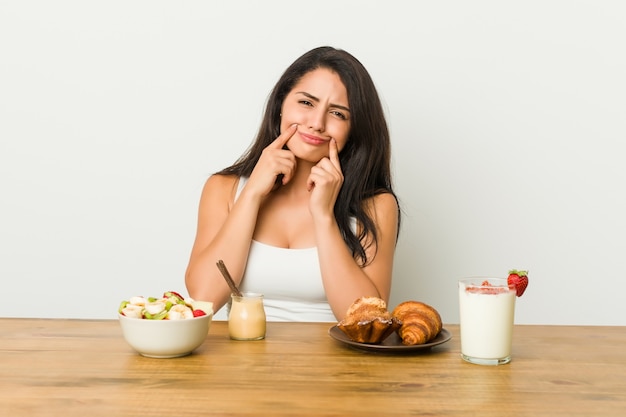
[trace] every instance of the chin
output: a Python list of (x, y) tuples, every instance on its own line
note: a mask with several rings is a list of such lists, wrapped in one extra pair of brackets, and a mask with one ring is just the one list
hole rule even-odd
[(288, 149), (292, 152), (297, 159), (315, 164), (325, 157), (328, 157), (328, 154), (321, 149), (312, 149), (308, 146), (304, 144), (294, 144), (290, 142), (286, 145), (288, 145)]
[(328, 155), (307, 153), (301, 153), (299, 154), (294, 152), (294, 154), (298, 160), (299, 160), (313, 164), (316, 164), (320, 162), (324, 157), (328, 157)]

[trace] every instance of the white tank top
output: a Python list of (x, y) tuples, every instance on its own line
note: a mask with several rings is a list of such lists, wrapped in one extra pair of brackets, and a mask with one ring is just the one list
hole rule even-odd
[[(330, 322), (337, 321), (327, 301), (323, 285), (319, 263), (317, 248), (291, 249), (277, 247), (252, 240), (245, 272), (240, 287), (242, 291), (256, 292), (264, 295), (264, 305), (268, 321)], [(241, 177), (239, 182), (235, 200), (236, 200), (248, 179)]]

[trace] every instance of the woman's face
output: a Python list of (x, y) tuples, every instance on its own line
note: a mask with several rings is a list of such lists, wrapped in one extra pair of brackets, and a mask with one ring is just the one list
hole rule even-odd
[(297, 131), (287, 143), (287, 147), (294, 153), (296, 157), (314, 163), (329, 155), (329, 141), (334, 138), (340, 151), (345, 145), (348, 139), (351, 123), (347, 91), (339, 76), (334, 72), (325, 68), (319, 68), (304, 75), (284, 99), (282, 107), (281, 132), (293, 124), (298, 124)]

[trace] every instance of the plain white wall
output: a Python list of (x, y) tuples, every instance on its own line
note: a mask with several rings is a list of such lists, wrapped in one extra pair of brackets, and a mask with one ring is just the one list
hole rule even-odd
[(626, 36), (626, 7), (622, 1), (394, 1), (358, 0), (302, 2), (272, 1), (21, 1), (0, 0), (0, 271), (3, 293), (0, 317), (114, 318), (119, 301), (135, 294), (156, 295), (171, 289), (185, 293), (183, 276), (195, 231), (197, 201), (207, 175), (235, 161), (255, 135), (267, 94), (285, 67), (309, 48), (327, 44), (348, 50), (361, 60), (374, 78), (388, 114), (392, 134), (396, 187), (405, 211), (398, 247), (391, 305), (412, 297), (434, 304), (448, 323), (458, 322), (456, 280), (469, 275), (505, 275), (509, 268), (529, 268), (531, 281), (528, 292), (518, 301), (516, 323), (626, 325), (625, 165), (626, 61), (623, 47)]

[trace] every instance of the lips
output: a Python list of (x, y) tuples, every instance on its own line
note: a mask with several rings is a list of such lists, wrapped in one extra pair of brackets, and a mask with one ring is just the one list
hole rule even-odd
[(316, 136), (307, 134), (300, 132), (298, 132), (304, 142), (309, 144), (319, 146), (317, 145), (322, 145), (328, 142), (328, 139), (321, 138)]

